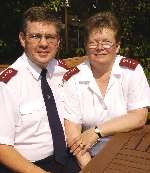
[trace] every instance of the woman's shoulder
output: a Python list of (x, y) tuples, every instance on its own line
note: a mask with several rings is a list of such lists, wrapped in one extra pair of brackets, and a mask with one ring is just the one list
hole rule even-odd
[(121, 56), (119, 58), (119, 65), (121, 68), (125, 68), (133, 70), (135, 70), (138, 65), (139, 64), (140, 64), (137, 60), (133, 58), (129, 58)]
[(80, 79), (80, 77), (84, 74), (82, 73), (86, 73), (86, 72), (89, 68), (89, 63), (86, 56), (82, 57), (79, 57), (83, 59), (82, 60), (81, 59), (79, 64), (79, 62), (77, 63), (76, 61), (76, 65), (74, 65), (70, 66), (70, 67), (64, 75), (63, 79), (64, 78), (67, 82), (68, 81), (72, 79), (74, 80), (75, 79)]

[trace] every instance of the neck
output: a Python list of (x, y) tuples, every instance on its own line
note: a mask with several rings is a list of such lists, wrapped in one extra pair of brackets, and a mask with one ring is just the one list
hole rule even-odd
[(111, 66), (109, 65), (110, 66), (106, 65), (102, 64), (104, 65), (96, 65), (98, 64), (95, 65), (91, 64), (91, 68), (94, 78), (98, 79), (104, 76), (110, 75), (112, 68), (112, 64)]

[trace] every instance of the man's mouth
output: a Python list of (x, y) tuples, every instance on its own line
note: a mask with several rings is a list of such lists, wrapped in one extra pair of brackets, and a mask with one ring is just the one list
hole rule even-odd
[(38, 54), (45, 55), (49, 54), (48, 53), (48, 51), (38, 51)]

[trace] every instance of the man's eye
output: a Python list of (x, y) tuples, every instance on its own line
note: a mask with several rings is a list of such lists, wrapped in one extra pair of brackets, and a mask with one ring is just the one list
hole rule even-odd
[(35, 34), (31, 36), (33, 37), (31, 38), (37, 39), (41, 38), (41, 36), (37, 34)]
[(52, 40), (57, 38), (55, 37), (57, 36), (48, 35), (44, 37), (46, 37), (46, 39), (52, 39)]

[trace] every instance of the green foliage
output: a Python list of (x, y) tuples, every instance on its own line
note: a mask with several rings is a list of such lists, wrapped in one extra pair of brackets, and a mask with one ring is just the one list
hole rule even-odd
[[(149, 14), (150, 8), (150, 1), (148, 0), (102, 0), (87, 0), (83, 1), (79, 0), (69, 0), (69, 5), (67, 0), (32, 0), (28, 1), (24, 0), (19, 0), (13, 1), (11, 0), (1, 1), (0, 10), (0, 18), (1, 22), (0, 31), (0, 63), (10, 63), (22, 53), (22, 49), (19, 46), (18, 34), (19, 28), (19, 24), (21, 13), (28, 8), (32, 6), (42, 5), (47, 7), (51, 10), (56, 10), (64, 22), (64, 6), (70, 6), (70, 8), (67, 8), (68, 16), (68, 24), (71, 29), (72, 30), (72, 25), (71, 27), (69, 15), (73, 16), (77, 15), (80, 20), (78, 26), (74, 29), (82, 29), (83, 27), (84, 20), (91, 15), (97, 12), (106, 10), (110, 10), (114, 12), (118, 17), (120, 21), (122, 30), (121, 29), (122, 40), (121, 49), (120, 51), (122, 55), (126, 54), (126, 48), (130, 48), (130, 57), (138, 57), (142, 61), (148, 65), (148, 61), (144, 57), (150, 57), (150, 40), (149, 36), (150, 26)], [(65, 44), (63, 45), (63, 49), (61, 54), (68, 56), (79, 55), (84, 54), (83, 48), (76, 49), (77, 45), (76, 42), (72, 48), (70, 43), (71, 41), (77, 39), (77, 35), (75, 33), (72, 39), (73, 32), (71, 31), (68, 35), (69, 39), (69, 54), (65, 52)], [(80, 43), (79, 47), (83, 47), (83, 30), (81, 30), (80, 35)], [(65, 43), (65, 39), (63, 34), (63, 39), (64, 43)]]
[(144, 68), (144, 71), (150, 85), (150, 57), (145, 58), (147, 57), (141, 59), (141, 63)]
[(146, 66), (144, 70), (145, 74), (150, 81), (150, 72)]
[(55, 10), (56, 12), (60, 10), (63, 4), (63, 1), (61, 0), (45, 0), (47, 1), (43, 1), (43, 5), (47, 7), (51, 10)]
[(82, 56), (86, 53), (85, 52), (84, 48), (77, 48), (75, 51), (75, 55), (78, 56)]

